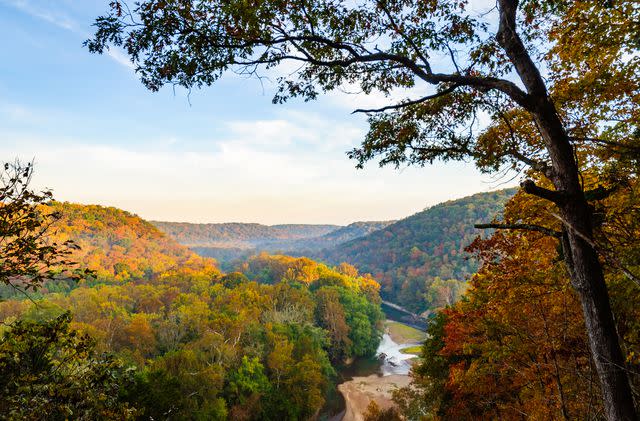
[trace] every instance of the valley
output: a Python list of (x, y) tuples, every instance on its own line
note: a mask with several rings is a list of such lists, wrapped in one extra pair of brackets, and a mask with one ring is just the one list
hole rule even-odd
[(0, 163), (0, 421), (215, 421), (640, 420), (640, 2), (636, 0), (578, 1), (520, 0), (306, 0), (302, 1), (143, 0), (0, 0), (0, 146), (4, 154)]
[[(301, 255), (316, 256), (360, 239), (377, 238), (383, 231), (408, 222), (357, 223), (342, 227), (323, 225), (283, 225), (270, 227), (253, 224), (224, 224), (200, 226), (196, 224), (150, 223), (130, 213), (115, 208), (55, 202), (39, 209), (44, 214), (56, 215), (54, 241), (62, 244), (71, 241), (78, 246), (70, 250), (70, 258), (91, 273), (76, 284), (66, 280), (50, 281), (31, 295), (36, 305), (8, 286), (0, 286), (0, 314), (4, 320), (51, 320), (72, 311), (71, 327), (95, 336), (98, 351), (115, 353), (125, 365), (135, 367), (137, 378), (131, 379), (126, 400), (151, 416), (167, 410), (207, 414), (212, 417), (244, 417), (243, 411), (294, 414), (294, 418), (305, 418), (331, 400), (332, 418), (342, 413), (345, 420), (362, 420), (371, 400), (384, 409), (391, 407), (391, 391), (408, 385), (410, 364), (415, 355), (401, 351), (419, 349), (424, 333), (427, 320), (396, 303), (382, 301), (376, 278), (345, 262), (323, 263)], [(202, 247), (229, 248), (240, 245), (246, 255), (219, 262), (200, 252)], [(175, 382), (186, 395), (209, 393), (206, 406), (190, 398), (173, 403), (165, 394), (174, 389), (164, 382)], [(202, 375), (201, 384), (189, 384), (185, 371), (190, 366)], [(252, 372), (250, 385), (233, 385), (246, 369)], [(277, 245), (291, 248), (288, 255), (267, 253), (268, 249)], [(255, 387), (261, 388), (260, 399), (247, 406)], [(309, 389), (302, 402), (293, 390), (300, 386)], [(203, 371), (203, 364), (214, 364), (215, 372)], [(203, 391), (204, 385), (215, 386), (215, 390)], [(144, 403), (154, 394), (155, 404)], [(383, 234), (391, 242), (395, 236)]]
[(478, 269), (478, 262), (463, 250), (478, 236), (485, 236), (491, 233), (473, 228), (473, 224), (490, 222), (499, 215), (505, 202), (516, 192), (513, 188), (475, 195), (439, 204), (398, 221), (374, 222), (356, 222), (343, 227), (327, 225), (285, 225), (267, 226), (256, 224), (190, 224), (166, 222), (153, 222), (154, 225), (178, 242), (188, 247), (201, 256), (214, 258), (225, 272), (236, 270), (239, 263), (253, 255), (263, 252), (306, 257), (333, 265), (345, 262), (355, 266), (360, 272), (371, 274), (382, 285), (381, 294), (385, 300), (404, 307), (411, 312), (427, 315), (431, 310), (451, 304), (464, 292), (467, 279)]

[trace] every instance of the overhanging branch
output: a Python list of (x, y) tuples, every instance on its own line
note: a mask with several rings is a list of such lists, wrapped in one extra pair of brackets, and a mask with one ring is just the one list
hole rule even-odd
[(372, 113), (381, 112), (394, 109), (398, 109), (413, 105), (415, 105), (440, 97), (447, 95), (453, 92), (460, 85), (454, 85), (446, 89), (437, 93), (431, 95), (425, 96), (416, 100), (407, 101), (392, 105), (386, 106), (380, 108), (374, 109), (357, 109), (352, 112), (352, 114), (359, 113)]
[(521, 186), (525, 192), (534, 195), (543, 199), (548, 200), (554, 203), (559, 204), (564, 203), (567, 199), (567, 195), (563, 192), (550, 190), (536, 185), (532, 180), (526, 180), (521, 183)]
[(474, 227), (478, 229), (496, 229), (519, 230), (540, 232), (546, 235), (558, 238), (562, 237), (562, 233), (549, 228), (533, 224), (507, 224), (492, 223), (488, 224), (475, 224)]

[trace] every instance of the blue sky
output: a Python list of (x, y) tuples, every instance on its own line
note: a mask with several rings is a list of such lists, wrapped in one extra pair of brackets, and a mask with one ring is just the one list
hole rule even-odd
[(235, 75), (225, 76), (215, 86), (190, 93), (168, 89), (152, 94), (142, 86), (124, 55), (116, 50), (105, 56), (90, 55), (81, 45), (91, 32), (92, 19), (107, 10), (108, 0), (0, 0), (0, 144), (3, 159), (36, 160), (36, 185), (52, 188), (58, 200), (118, 206), (150, 219), (199, 222), (328, 223), (343, 224), (358, 220), (398, 219), (442, 201), (500, 187), (499, 182), (478, 174), (471, 164), (439, 164), (426, 168), (380, 169), (374, 161), (364, 170), (357, 170), (344, 153), (360, 143), (367, 129), (364, 117), (349, 114), (356, 107), (381, 105), (389, 101), (378, 95), (368, 96), (333, 93), (313, 103), (294, 101), (282, 106), (272, 105), (273, 83), (243, 79)]

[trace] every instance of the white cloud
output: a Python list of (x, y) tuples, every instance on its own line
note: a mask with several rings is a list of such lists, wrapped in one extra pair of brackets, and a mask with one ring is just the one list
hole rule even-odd
[(379, 169), (374, 162), (364, 170), (357, 170), (344, 154), (346, 147), (356, 144), (363, 136), (360, 128), (332, 121), (311, 113), (293, 112), (272, 120), (249, 121), (241, 120), (229, 122), (223, 138), (198, 141), (199, 150), (187, 139), (154, 139), (118, 146), (73, 139), (39, 137), (0, 133), (0, 142), (6, 158), (36, 159), (36, 184), (53, 188), (57, 199), (86, 203), (97, 203), (118, 206), (152, 219), (210, 222), (239, 221), (273, 223), (293, 222), (346, 223), (356, 220), (397, 219), (421, 210), (423, 206), (493, 188), (486, 177), (480, 177), (472, 167), (460, 164), (437, 165), (425, 168), (407, 168), (399, 172), (391, 168)]
[(124, 52), (119, 49), (115, 47), (111, 47), (106, 54), (112, 59), (119, 64), (132, 70), (135, 70), (135, 66), (130, 59)]

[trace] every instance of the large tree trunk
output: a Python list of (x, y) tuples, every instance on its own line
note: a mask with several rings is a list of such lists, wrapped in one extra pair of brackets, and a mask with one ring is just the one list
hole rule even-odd
[(569, 138), (556, 109), (548, 94), (544, 80), (516, 31), (518, 0), (499, 0), (500, 18), (497, 40), (509, 57), (527, 91), (527, 110), (531, 113), (544, 140), (551, 166), (544, 174), (554, 183), (555, 192), (540, 188), (531, 183), (524, 186), (526, 191), (553, 201), (560, 208), (563, 225), (563, 249), (572, 284), (580, 296), (591, 353), (600, 381), (605, 409), (608, 420), (637, 420), (629, 381), (615, 325), (602, 267), (593, 244), (592, 216), (579, 177), (579, 170)]
[(631, 390), (610, 305), (609, 297), (601, 265), (595, 250), (583, 237), (592, 238), (589, 210), (583, 199), (562, 207), (562, 214), (568, 226), (563, 244), (565, 258), (571, 277), (572, 284), (580, 296), (591, 353), (600, 381), (604, 405), (608, 420), (636, 420), (636, 415)]
[(548, 173), (557, 191), (551, 193), (556, 196), (542, 195), (553, 200), (560, 209), (564, 232), (563, 241), (564, 256), (570, 275), (572, 284), (579, 294), (584, 316), (591, 354), (599, 377), (606, 414), (608, 420), (636, 420), (636, 416), (632, 394), (623, 356), (620, 346), (601, 263), (593, 244), (592, 212), (585, 198), (583, 188), (580, 182), (578, 168), (571, 144), (553, 103), (546, 94), (538, 99), (533, 114), (546, 145), (552, 166)]

